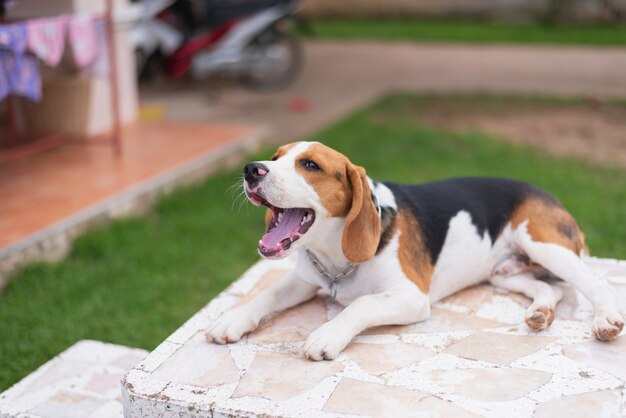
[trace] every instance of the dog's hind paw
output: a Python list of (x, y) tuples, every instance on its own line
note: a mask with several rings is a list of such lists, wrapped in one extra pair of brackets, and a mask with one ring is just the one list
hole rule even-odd
[(594, 322), (595, 327), (594, 332), (597, 339), (601, 341), (610, 341), (618, 336), (624, 327), (624, 321), (621, 315), (616, 312), (607, 312), (603, 310), (598, 310), (595, 315)]
[(527, 311), (525, 317), (525, 321), (528, 326), (535, 331), (541, 331), (547, 329), (552, 323), (554, 319), (554, 309), (548, 306), (536, 306), (532, 305)]

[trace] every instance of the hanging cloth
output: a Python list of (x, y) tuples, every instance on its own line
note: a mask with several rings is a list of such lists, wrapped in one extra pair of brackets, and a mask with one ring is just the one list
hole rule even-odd
[(31, 20), (26, 23), (27, 31), (27, 48), (48, 66), (55, 66), (60, 62), (64, 50), (67, 20), (65, 17), (55, 17), (51, 18), (44, 18)]
[(35, 56), (26, 53), (27, 35), (26, 25), (22, 24), (11, 24), (7, 25), (0, 25), (0, 100), (10, 94), (14, 94), (23, 96), (33, 101), (39, 101), (41, 98), (41, 81), (38, 62)]
[(68, 16), (68, 35), (75, 63), (81, 68), (93, 63), (97, 56), (97, 49), (98, 41), (94, 21), (88, 15), (80, 14)]
[(27, 22), (27, 48), (47, 65), (53, 67), (59, 63), (63, 55), (66, 39), (69, 43), (74, 61), (80, 69), (93, 63), (97, 56), (97, 35), (92, 18), (84, 14), (77, 14), (48, 18), (35, 19)]

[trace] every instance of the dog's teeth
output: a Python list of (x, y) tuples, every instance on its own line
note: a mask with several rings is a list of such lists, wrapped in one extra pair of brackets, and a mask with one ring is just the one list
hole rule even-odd
[(278, 222), (281, 222), (283, 216), (283, 212), (280, 212), (278, 215)]

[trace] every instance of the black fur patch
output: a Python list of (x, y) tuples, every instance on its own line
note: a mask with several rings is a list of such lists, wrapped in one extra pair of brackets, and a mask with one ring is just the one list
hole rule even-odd
[(406, 208), (411, 210), (421, 228), (425, 244), (433, 264), (435, 264), (441, 251), (448, 231), (450, 220), (461, 211), (468, 212), (480, 235), (487, 231), (493, 243), (504, 227), (510, 220), (511, 216), (520, 203), (530, 197), (536, 197), (558, 205), (558, 201), (547, 193), (529, 184), (513, 180), (489, 178), (468, 177), (436, 181), (418, 185), (404, 185), (388, 182), (383, 182), (393, 193), (399, 210)]

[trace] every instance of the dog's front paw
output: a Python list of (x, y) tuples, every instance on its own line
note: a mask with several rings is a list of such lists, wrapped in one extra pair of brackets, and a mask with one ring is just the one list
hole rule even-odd
[(226, 312), (213, 323), (206, 332), (205, 336), (208, 342), (214, 342), (220, 344), (230, 343), (239, 341), (243, 335), (255, 330), (258, 325), (258, 321), (253, 318), (245, 309), (240, 308), (236, 308)]
[(618, 312), (609, 312), (602, 309), (598, 309), (595, 314), (594, 323), (595, 327), (594, 331), (596, 338), (602, 341), (610, 341), (618, 336), (624, 327), (624, 320)]
[(308, 358), (315, 361), (326, 360), (334, 360), (348, 344), (351, 340), (353, 336), (344, 330), (341, 329), (331, 322), (327, 322), (320, 327), (308, 336), (304, 346), (304, 355)]

